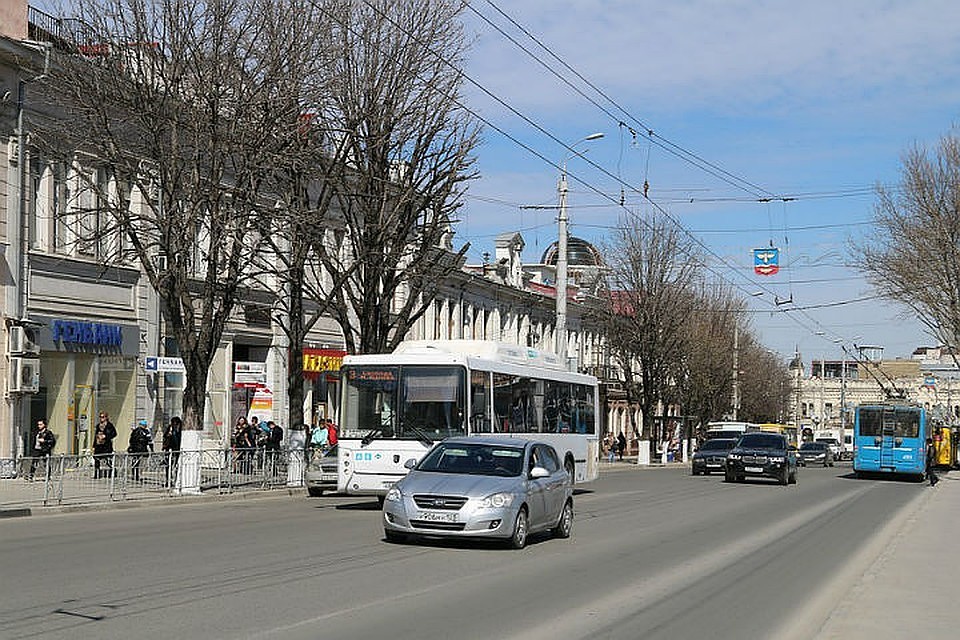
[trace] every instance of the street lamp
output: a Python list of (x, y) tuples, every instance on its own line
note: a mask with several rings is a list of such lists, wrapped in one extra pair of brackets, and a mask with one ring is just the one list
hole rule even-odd
[(561, 175), (558, 185), (559, 201), (557, 263), (556, 288), (556, 329), (555, 346), (556, 352), (565, 368), (567, 364), (567, 343), (566, 339), (567, 293), (568, 268), (567, 249), (568, 232), (567, 227), (568, 220), (567, 213), (567, 194), (566, 163), (569, 158), (580, 154), (573, 150), (575, 146), (584, 142), (592, 141), (604, 137), (604, 133), (599, 132), (588, 135), (569, 146), (570, 152), (564, 159), (561, 166)]

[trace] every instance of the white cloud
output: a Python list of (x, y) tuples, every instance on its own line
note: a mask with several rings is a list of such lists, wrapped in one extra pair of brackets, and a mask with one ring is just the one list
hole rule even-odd
[[(936, 86), (944, 77), (956, 78), (960, 64), (960, 43), (955, 27), (960, 21), (960, 4), (952, 0), (925, 0), (921, 2), (833, 1), (792, 2), (708, 1), (645, 3), (600, 0), (557, 4), (535, 0), (502, 7), (576, 69), (627, 107), (643, 112), (649, 104), (657, 111), (709, 104), (727, 110), (785, 100), (814, 104), (821, 98), (829, 102), (853, 100), (901, 99), (908, 88)], [(476, 79), (521, 108), (549, 112), (583, 101), (488, 27), (471, 16), (471, 25), (483, 31), (471, 56), (468, 72)], [(491, 19), (495, 15), (490, 6), (478, 1), (475, 6)], [(510, 26), (509, 31), (531, 48), (536, 46)], [(572, 75), (550, 59), (551, 66), (568, 78)]]

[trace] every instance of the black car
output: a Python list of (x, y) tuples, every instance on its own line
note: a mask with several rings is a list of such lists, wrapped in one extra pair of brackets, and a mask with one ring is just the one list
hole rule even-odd
[(701, 447), (694, 453), (692, 461), (692, 475), (698, 475), (703, 474), (708, 475), (713, 471), (723, 471), (726, 467), (726, 460), (728, 452), (736, 445), (737, 439), (717, 438), (713, 438), (705, 441)]
[(821, 465), (825, 467), (830, 466), (834, 466), (834, 455), (830, 446), (824, 442), (805, 442), (800, 446), (799, 455), (805, 465), (810, 464)]
[(783, 485), (797, 483), (797, 456), (795, 451), (791, 450), (785, 436), (771, 433), (755, 432), (743, 435), (728, 455), (725, 476), (727, 482), (741, 482), (747, 477), (764, 477), (776, 479)]

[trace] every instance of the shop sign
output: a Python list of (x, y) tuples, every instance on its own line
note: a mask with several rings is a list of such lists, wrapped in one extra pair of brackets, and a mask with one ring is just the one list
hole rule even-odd
[(343, 358), (346, 354), (345, 351), (329, 349), (304, 348), (302, 358), (302, 369), (304, 373), (313, 373), (332, 372), (339, 371), (342, 365)]
[(54, 343), (73, 344), (107, 347), (122, 347), (122, 327), (118, 325), (72, 320), (57, 320), (53, 321), (51, 326)]
[(234, 362), (234, 384), (266, 384), (266, 363), (260, 362)]

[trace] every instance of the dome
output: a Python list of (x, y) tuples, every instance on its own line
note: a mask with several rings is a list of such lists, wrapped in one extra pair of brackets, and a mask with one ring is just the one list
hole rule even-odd
[[(568, 266), (578, 266), (593, 267), (602, 266), (603, 262), (599, 251), (590, 243), (582, 239), (574, 237), (569, 237), (567, 244), (567, 258)], [(554, 241), (546, 250), (541, 259), (541, 264), (556, 265), (557, 261), (558, 246), (558, 242)]]

